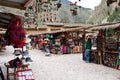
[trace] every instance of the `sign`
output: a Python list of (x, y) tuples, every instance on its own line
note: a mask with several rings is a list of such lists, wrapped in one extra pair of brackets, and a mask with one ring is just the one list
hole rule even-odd
[(17, 80), (35, 80), (33, 74), (32, 70), (30, 69), (26, 70), (20, 70), (16, 71), (16, 76)]

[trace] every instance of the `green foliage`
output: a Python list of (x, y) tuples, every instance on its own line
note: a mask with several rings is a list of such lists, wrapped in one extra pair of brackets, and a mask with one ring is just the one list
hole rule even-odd
[(113, 36), (115, 32), (114, 29), (110, 28), (109, 27), (106, 31), (107, 35), (106, 33), (107, 37), (112, 37)]
[(111, 22), (115, 21), (113, 20), (120, 21), (120, 14), (119, 16), (120, 10), (120, 6), (117, 11), (113, 11), (113, 12), (108, 18), (109, 23), (110, 22)]

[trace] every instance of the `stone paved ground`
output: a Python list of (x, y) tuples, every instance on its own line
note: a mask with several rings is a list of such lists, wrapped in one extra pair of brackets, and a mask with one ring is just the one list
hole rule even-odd
[[(32, 57), (33, 61), (30, 65), (29, 68), (31, 68), (33, 70), (34, 76), (36, 80), (120, 80), (120, 71), (112, 68), (107, 67), (102, 65), (91, 63), (87, 63), (82, 60), (82, 54), (74, 54), (60, 55), (55, 55), (53, 54), (50, 56), (49, 57), (45, 56), (45, 54), (39, 50), (35, 49), (31, 50), (30, 51), (30, 56)], [(4, 65), (4, 62), (6, 62), (14, 58), (13, 54), (13, 48), (11, 47), (7, 47), (7, 50), (3, 52), (0, 52), (0, 64), (3, 70), (5, 77), (6, 75), (6, 69)]]

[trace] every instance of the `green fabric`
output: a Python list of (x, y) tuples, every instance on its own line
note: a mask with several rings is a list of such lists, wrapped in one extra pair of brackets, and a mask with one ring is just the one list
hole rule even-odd
[(55, 44), (55, 40), (53, 38), (52, 40), (52, 44)]
[(46, 34), (47, 39), (48, 38), (51, 38), (51, 35), (50, 34)]
[(119, 65), (119, 59), (116, 60), (116, 65)]
[(85, 45), (85, 49), (91, 49), (92, 45), (92, 43), (88, 41), (87, 41)]
[(70, 47), (68, 45), (67, 49), (67, 53), (70, 53)]

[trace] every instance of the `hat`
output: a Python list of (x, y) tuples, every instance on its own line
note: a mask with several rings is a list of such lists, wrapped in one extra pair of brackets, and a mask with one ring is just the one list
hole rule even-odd
[(25, 43), (30, 43), (31, 41), (31, 39), (30, 38), (26, 38)]
[(34, 61), (30, 58), (32, 57), (27, 57), (25, 61), (28, 62), (32, 62)]
[(15, 50), (13, 54), (16, 56), (19, 56), (21, 54), (21, 50)]
[(47, 38), (46, 38), (43, 40), (49, 41), (51, 41)]
[(26, 51), (24, 51), (22, 52), (22, 56), (28, 56), (29, 54), (27, 49)]
[(26, 37), (25, 43), (30, 43), (31, 41), (30, 37), (29, 39), (27, 34)]

